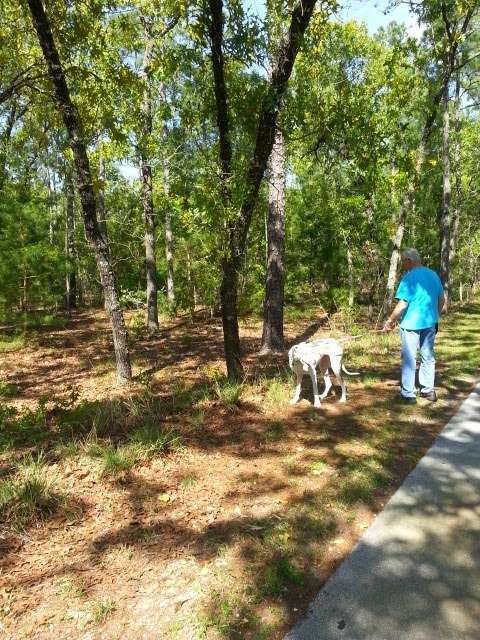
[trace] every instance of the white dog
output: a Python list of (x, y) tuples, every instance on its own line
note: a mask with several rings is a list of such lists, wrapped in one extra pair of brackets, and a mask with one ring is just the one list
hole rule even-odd
[[(303, 342), (291, 347), (288, 353), (290, 368), (296, 373), (297, 383), (295, 394), (289, 404), (296, 404), (299, 400), (303, 375), (308, 373), (312, 381), (315, 408), (321, 406), (320, 400), (327, 396), (332, 386), (328, 371), (330, 367), (341, 386), (342, 392), (340, 402), (346, 402), (346, 388), (341, 374), (342, 370), (349, 375), (360, 375), (347, 371), (342, 362), (343, 354), (343, 348), (340, 341), (330, 338), (309, 342)], [(316, 370), (318, 366), (324, 378), (325, 391), (319, 396)]]

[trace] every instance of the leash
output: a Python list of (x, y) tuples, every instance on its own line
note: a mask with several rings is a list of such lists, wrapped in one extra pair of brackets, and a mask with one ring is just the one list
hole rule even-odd
[(338, 342), (345, 342), (363, 338), (364, 337), (372, 333), (388, 333), (381, 329), (372, 329), (361, 334), (353, 336), (345, 336), (340, 338), (336, 338), (334, 339)]

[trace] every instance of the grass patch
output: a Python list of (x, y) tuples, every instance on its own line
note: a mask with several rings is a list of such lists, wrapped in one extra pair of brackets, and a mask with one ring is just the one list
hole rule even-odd
[(361, 380), (363, 387), (367, 389), (372, 387), (380, 381), (381, 381), (381, 376), (378, 374), (366, 373), (368, 374), (363, 375)]
[(293, 562), (289, 557), (280, 555), (272, 560), (271, 563), (264, 567), (263, 574), (259, 586), (259, 594), (263, 597), (278, 597), (282, 595), (292, 587), (296, 587), (301, 586), (304, 582), (304, 574), (294, 566)]
[(17, 335), (10, 336), (4, 335), (0, 337), (0, 353), (2, 352), (6, 353), (20, 350), (25, 347), (25, 336), (22, 334), (15, 334)]
[(366, 501), (370, 500), (376, 490), (388, 484), (389, 478), (389, 474), (381, 465), (378, 461), (372, 458), (359, 460), (349, 462), (340, 482), (340, 500), (349, 505), (361, 501)]
[(34, 410), (29, 409), (21, 411), (13, 407), (0, 403), (0, 453), (20, 448), (33, 447), (43, 442), (48, 438), (49, 434), (46, 421), (45, 399), (42, 399)]
[(128, 446), (121, 446), (115, 447), (109, 444), (103, 451), (101, 457), (102, 466), (101, 471), (101, 477), (106, 478), (118, 478), (131, 469), (139, 459), (138, 453), (136, 448)]
[(189, 423), (195, 431), (199, 431), (204, 428), (205, 418), (205, 413), (203, 409), (200, 408), (193, 411), (191, 415), (188, 419)]
[(15, 396), (18, 392), (18, 386), (12, 383), (8, 383), (4, 381), (0, 381), (0, 397), (6, 398)]
[(226, 378), (214, 379), (214, 384), (215, 394), (220, 404), (229, 412), (234, 412), (237, 408), (240, 402), (243, 388), (243, 384), (232, 382)]
[(90, 604), (92, 620), (97, 624), (103, 623), (110, 614), (114, 611), (115, 607), (114, 601), (110, 597), (105, 599), (97, 600)]
[(212, 392), (211, 381), (206, 381), (192, 385), (192, 386), (185, 388), (182, 383), (175, 381), (171, 401), (171, 411), (175, 413), (194, 406), (208, 399), (212, 396)]
[(198, 478), (193, 474), (189, 473), (184, 476), (180, 482), (182, 489), (187, 490), (192, 488), (196, 486), (198, 482)]
[(210, 601), (207, 607), (206, 612), (202, 617), (199, 624), (201, 637), (205, 637), (209, 629), (215, 629), (223, 638), (244, 638), (246, 633), (254, 626), (258, 625), (259, 621), (246, 597), (235, 594), (233, 595), (226, 595), (217, 591), (213, 591), (210, 596)]
[(324, 472), (327, 465), (326, 464), (323, 460), (318, 460), (311, 463), (310, 468), (310, 473), (314, 475), (320, 475)]
[(85, 595), (85, 588), (75, 579), (68, 576), (63, 576), (58, 581), (56, 593), (60, 596), (66, 598), (80, 598)]
[(291, 385), (290, 380), (285, 380), (274, 378), (267, 381), (265, 395), (265, 407), (270, 410), (283, 407), (287, 404), (290, 392)]
[(35, 459), (30, 455), (18, 464), (16, 473), (13, 478), (6, 481), (0, 487), (0, 517), (8, 526), (17, 531), (23, 530), (27, 526), (37, 521), (43, 520), (55, 513), (64, 501), (64, 497), (56, 491), (53, 481), (48, 478), (43, 455), (41, 454)]
[(181, 435), (172, 429), (163, 430), (156, 426), (151, 424), (147, 424), (133, 431), (130, 437), (130, 441), (140, 455), (145, 458), (149, 458), (165, 454), (173, 451), (177, 451), (183, 448), (183, 441)]
[(264, 440), (267, 442), (272, 442), (279, 441), (283, 437), (285, 433), (285, 429), (283, 423), (280, 421), (273, 421), (269, 423), (269, 424), (264, 434)]
[(84, 454), (91, 458), (99, 460), (101, 465), (100, 474), (102, 478), (118, 479), (129, 471), (138, 463), (145, 460), (183, 449), (183, 441), (180, 435), (172, 429), (163, 431), (156, 426), (147, 424), (133, 431), (127, 443), (114, 445), (110, 440), (103, 441), (97, 438), (95, 431), (91, 432), (80, 447)]

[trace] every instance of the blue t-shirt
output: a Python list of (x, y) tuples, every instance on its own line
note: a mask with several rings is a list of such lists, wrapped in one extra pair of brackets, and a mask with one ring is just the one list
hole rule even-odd
[(408, 304), (401, 321), (400, 327), (409, 330), (417, 330), (432, 327), (438, 322), (438, 299), (443, 293), (443, 288), (439, 276), (432, 270), (426, 267), (420, 266), (414, 268), (407, 272), (400, 282), (394, 298), (401, 300), (405, 300)]

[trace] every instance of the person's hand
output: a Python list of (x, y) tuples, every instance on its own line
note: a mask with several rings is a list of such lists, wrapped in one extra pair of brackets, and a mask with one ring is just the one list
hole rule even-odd
[(388, 332), (393, 330), (395, 323), (394, 321), (389, 318), (384, 324), (383, 329), (384, 332)]

